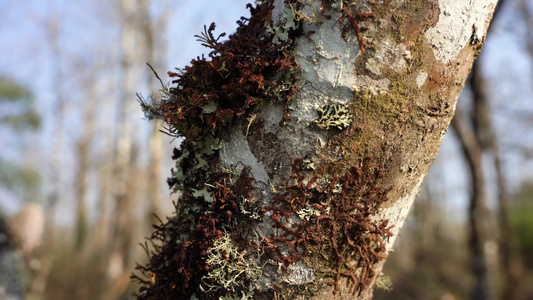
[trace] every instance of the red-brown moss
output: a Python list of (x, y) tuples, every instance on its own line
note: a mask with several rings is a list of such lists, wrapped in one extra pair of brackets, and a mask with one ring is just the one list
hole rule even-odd
[[(255, 8), (248, 4), (251, 14), (250, 18), (241, 18), (237, 31), (224, 42), (218, 42), (220, 37), (214, 38), (215, 23), (211, 24), (199, 38), (203, 45), (212, 49), (207, 60), (204, 56), (191, 60), (191, 65), (180, 72), (167, 72), (176, 86), (170, 89), (170, 97), (161, 103), (161, 109), (165, 121), (182, 136), (195, 139), (209, 131), (231, 123), (234, 118), (244, 118), (257, 106), (268, 102), (277, 101), (287, 103), (296, 90), (296, 75), (298, 66), (292, 53), (292, 39), (279, 43), (272, 43), (273, 35), (266, 30), (266, 25), (271, 25), (270, 16), (273, 6), (272, 1), (264, 1)], [(289, 87), (285, 86), (287, 80)]]
[[(350, 278), (353, 293), (357, 294), (370, 284), (374, 276), (373, 265), (386, 257), (386, 249), (383, 240), (391, 236), (388, 220), (373, 220), (372, 216), (377, 213), (382, 203), (386, 202), (389, 189), (381, 186), (380, 180), (383, 176), (383, 170), (373, 166), (372, 157), (367, 157), (361, 166), (353, 166), (344, 176), (330, 179), (329, 186), (324, 192), (317, 182), (319, 177), (312, 177), (307, 182), (303, 174), (304, 168), (301, 159), (296, 159), (292, 165), (293, 171), (291, 178), (296, 179), (296, 184), (281, 187), (286, 191), (271, 200), (272, 205), (264, 208), (263, 212), (271, 212), (270, 218), (274, 224), (282, 233), (278, 235), (273, 235), (264, 239), (263, 246), (270, 259), (280, 263), (285, 267), (302, 259), (310, 265), (317, 265), (311, 260), (318, 260), (321, 266), (330, 266), (330, 271), (323, 272), (322, 276), (331, 278), (331, 284), (337, 285), (342, 277)], [(311, 205), (316, 210), (321, 214), (308, 221), (302, 219), (295, 223), (291, 221), (297, 212)], [(308, 255), (310, 250), (315, 255)], [(314, 270), (319, 272), (323, 267)], [(288, 250), (282, 252), (282, 247)]]
[[(244, 224), (252, 221), (241, 213), (242, 198), (249, 197), (254, 188), (252, 179), (245, 168), (237, 175), (225, 172), (213, 172), (207, 181), (212, 183), (210, 190), (212, 202), (208, 202), (202, 197), (195, 197), (189, 193), (184, 193), (176, 209), (176, 216), (169, 218), (165, 224), (153, 225), (154, 231), (150, 239), (155, 248), (147, 265), (140, 265), (136, 267), (145, 278), (134, 275), (132, 277), (145, 285), (139, 289), (138, 299), (183, 299), (188, 299), (195, 294), (202, 299), (218, 299), (219, 294), (214, 292), (208, 295), (200, 296), (209, 286), (217, 283), (205, 282), (205, 277), (211, 266), (205, 262), (207, 253), (217, 239), (222, 238), (223, 230), (231, 229), (232, 224)], [(250, 241), (244, 241), (243, 248), (249, 247)]]

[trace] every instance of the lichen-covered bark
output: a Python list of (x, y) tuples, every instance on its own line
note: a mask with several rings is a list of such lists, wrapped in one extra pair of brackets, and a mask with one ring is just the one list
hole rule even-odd
[(332, 299), (369, 298), (387, 255), (440, 145), (454, 111), (456, 101), (474, 59), (481, 48), (495, 1), (352, 1), (277, 0), (261, 2), (257, 8), (251, 8), (253, 18), (244, 21), (228, 42), (219, 43), (209, 28), (203, 35), (204, 43), (213, 49), (210, 60), (197, 60), (181, 74), (170, 73), (178, 86), (166, 90), (168, 100), (153, 105), (143, 104), (150, 116), (164, 118), (172, 132), (187, 139), (173, 157), (178, 161), (170, 185), (183, 193), (176, 215), (157, 228), (153, 238), (162, 241), (151, 258), (150, 265), (139, 267), (149, 278), (139, 298), (202, 299)]

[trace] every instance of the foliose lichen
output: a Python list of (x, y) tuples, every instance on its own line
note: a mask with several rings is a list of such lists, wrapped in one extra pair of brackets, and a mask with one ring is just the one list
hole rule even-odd
[(313, 123), (320, 128), (327, 130), (334, 128), (341, 130), (348, 128), (352, 122), (353, 116), (349, 111), (348, 106), (343, 104), (338, 104), (336, 105), (327, 105), (323, 107), (318, 108), (317, 110), (319, 117)]
[(243, 284), (256, 281), (262, 275), (261, 254), (260, 249), (255, 249), (250, 254), (246, 250), (240, 251), (231, 238), (231, 237), (226, 231), (222, 237), (216, 240), (211, 248), (208, 250), (206, 263), (209, 269), (208, 274), (203, 279), (206, 284), (209, 288), (209, 291), (221, 289), (232, 292), (248, 290), (253, 295), (252, 287)]

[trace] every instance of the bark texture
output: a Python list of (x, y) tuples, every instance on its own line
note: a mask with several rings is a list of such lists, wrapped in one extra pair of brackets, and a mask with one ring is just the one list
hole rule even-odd
[(491, 279), (487, 254), (484, 250), (487, 242), (491, 240), (490, 231), (490, 225), (488, 222), (488, 213), (486, 205), (486, 196), (485, 175), (483, 170), (482, 159), (483, 150), (472, 128), (467, 124), (464, 116), (458, 111), (452, 121), (452, 126), (460, 140), (463, 152), (468, 164), (472, 180), (472, 191), (468, 210), (469, 222), (469, 247), (472, 273), (475, 275), (475, 282), (474, 287), (471, 292), (471, 299), (495, 299), (494, 290), (494, 285), (491, 285)]
[(211, 27), (198, 38), (213, 50), (209, 60), (195, 59), (181, 74), (169, 72), (176, 86), (165, 88), (167, 99), (159, 103), (143, 105), (150, 118), (162, 118), (169, 124), (170, 132), (187, 138), (175, 152), (176, 168), (168, 184), (184, 193), (173, 218), (157, 227), (153, 239), (159, 241), (148, 265), (138, 267), (149, 279), (137, 278), (147, 285), (140, 290), (139, 298), (225, 299), (369, 299), (387, 255), (446, 133), (457, 100), (473, 62), (482, 46), (495, 1), (329, 1), (264, 1), (251, 10), (252, 18), (242, 20), (236, 34), (220, 44)]

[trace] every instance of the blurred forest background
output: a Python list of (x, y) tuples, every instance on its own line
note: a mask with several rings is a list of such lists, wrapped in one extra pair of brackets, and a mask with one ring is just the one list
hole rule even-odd
[[(193, 36), (213, 21), (217, 23), (217, 32), (234, 32), (239, 16), (249, 16), (244, 0), (111, 0), (17, 0), (0, 0), (0, 141), (3, 145), (0, 149), (0, 299), (99, 299), (127, 299), (138, 287), (131, 284), (129, 278), (137, 263), (148, 259), (139, 244), (151, 233), (151, 224), (171, 213), (175, 195), (170, 195), (165, 183), (172, 167), (171, 150), (181, 142), (160, 132), (160, 125), (144, 120), (135, 93), (157, 97), (157, 82), (146, 63), (150, 63), (165, 81), (166, 71), (185, 66), (190, 59), (207, 52)], [(457, 114), (384, 270), (374, 299), (533, 299), (533, 30), (533, 0), (506, 0), (501, 1), (483, 50), (458, 104)], [(17, 270), (23, 271), (20, 278), (8, 275)]]

